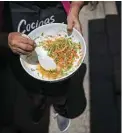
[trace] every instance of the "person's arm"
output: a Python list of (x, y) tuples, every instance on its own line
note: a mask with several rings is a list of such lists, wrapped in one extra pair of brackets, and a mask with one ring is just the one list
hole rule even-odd
[(33, 49), (34, 45), (34, 41), (30, 39), (28, 39), (24, 37), (22, 37), (20, 33), (16, 32), (6, 33), (8, 32), (0, 32), (0, 53), (2, 48), (2, 50), (8, 48), (6, 49), (10, 48), (14, 53), (21, 54), (26, 54), (30, 53)]
[(84, 4), (84, 1), (73, 1), (71, 4), (70, 8), (70, 12), (71, 12), (76, 15), (79, 15), (79, 13)]
[(6, 33), (0, 32), (0, 57), (4, 57), (8, 56), (9, 47), (8, 44), (8, 33)]
[(8, 32), (3, 32), (2, 29), (3, 25), (2, 27), (3, 22), (2, 24), (3, 20), (3, 15), (4, 3), (2, 2), (0, 2), (0, 51), (1, 53), (4, 49), (8, 48), (6, 49), (10, 48), (14, 53), (19, 54), (27, 54), (31, 52), (34, 48), (34, 41), (30, 39), (28, 39), (24, 37), (22, 37), (20, 33), (16, 32), (6, 33)]
[(77, 30), (81, 32), (82, 30), (81, 29), (81, 25), (79, 19), (79, 13), (81, 9), (84, 5), (84, 1), (73, 1), (72, 3), (71, 1), (70, 9), (67, 19), (68, 27), (68, 31), (72, 31), (73, 27), (77, 29)]
[(10, 47), (8, 45), (8, 33), (0, 32), (0, 49), (2, 47), (6, 48)]

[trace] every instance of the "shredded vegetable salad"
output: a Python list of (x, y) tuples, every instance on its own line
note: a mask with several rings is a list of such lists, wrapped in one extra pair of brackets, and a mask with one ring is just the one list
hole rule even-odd
[(63, 76), (68, 74), (68, 72), (73, 66), (73, 62), (74, 64), (75, 60), (79, 58), (79, 51), (81, 50), (81, 46), (80, 42), (78, 43), (72, 41), (72, 38), (65, 37), (61, 36), (53, 37), (54, 36), (50, 37), (50, 38), (39, 43), (39, 46), (44, 48), (47, 52), (48, 56), (52, 57), (54, 60), (57, 66), (57, 69), (53, 71), (47, 71), (43, 69), (39, 64), (37, 68), (40, 72), (41, 72), (42, 76), (46, 77), (50, 79), (55, 79)]

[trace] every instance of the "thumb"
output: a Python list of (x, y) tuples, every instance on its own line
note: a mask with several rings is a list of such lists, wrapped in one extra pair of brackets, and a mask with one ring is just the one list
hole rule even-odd
[(74, 26), (74, 28), (80, 32), (82, 35), (82, 24), (81, 26), (80, 22), (77, 22)]
[(72, 32), (74, 24), (74, 21), (70, 19), (67, 19), (67, 26), (68, 24), (67, 28), (68, 32)]

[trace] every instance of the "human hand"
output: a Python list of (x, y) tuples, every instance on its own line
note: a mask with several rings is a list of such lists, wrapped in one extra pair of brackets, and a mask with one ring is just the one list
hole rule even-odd
[(71, 4), (69, 13), (67, 18), (67, 22), (68, 26), (67, 28), (69, 32), (73, 32), (72, 31), (73, 28), (77, 29), (81, 34), (82, 32), (82, 27), (80, 23), (79, 17), (79, 13), (81, 9), (82, 6), (83, 8), (84, 2), (85, 1), (73, 1)]
[(71, 12), (70, 12), (67, 18), (67, 22), (68, 26), (67, 28), (69, 32), (72, 32), (73, 27), (74, 28), (80, 32), (81, 34), (82, 32), (82, 30), (81, 25), (79, 20), (79, 16), (74, 14)]
[(34, 41), (28, 38), (22, 36), (22, 34), (18, 32), (11, 32), (13, 33), (9, 33), (8, 40), (8, 44), (10, 48), (13, 52), (14, 53), (21, 55), (22, 54), (26, 55), (30, 53), (34, 50)]

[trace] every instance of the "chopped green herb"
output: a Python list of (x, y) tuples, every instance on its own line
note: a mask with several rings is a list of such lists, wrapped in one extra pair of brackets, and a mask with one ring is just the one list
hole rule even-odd
[(69, 64), (68, 69), (71, 69), (72, 65), (70, 65)]
[(41, 35), (42, 36), (45, 34), (42, 32)]
[(35, 69), (31, 68), (31, 71), (35, 71)]
[[(51, 38), (48, 39), (48, 38), (43, 41), (40, 42), (39, 45), (40, 46), (44, 48), (47, 52), (48, 56), (49, 56), (54, 59), (54, 62), (55, 60), (57, 66), (58, 66), (56, 70), (57, 71), (51, 70), (47, 72), (44, 73), (48, 73), (46, 74), (50, 79), (50, 75), (54, 78), (56, 78), (60, 76), (61, 77), (67, 75), (71, 70), (72, 72), (73, 64), (74, 60), (79, 57), (78, 52), (81, 45), (80, 42), (73, 42), (73, 40), (71, 36), (66, 36), (68, 35), (64, 34), (65, 37), (61, 36), (62, 37), (57, 37), (55, 40), (55, 38), (51, 40)], [(49, 73), (49, 75), (47, 74)], [(39, 73), (38, 74), (39, 76)]]
[(38, 76), (40, 76), (39, 73), (38, 74), (37, 72)]
[(39, 45), (36, 47), (39, 47), (43, 45), (43, 42), (39, 42)]
[(67, 35), (64, 36), (67, 37)]

